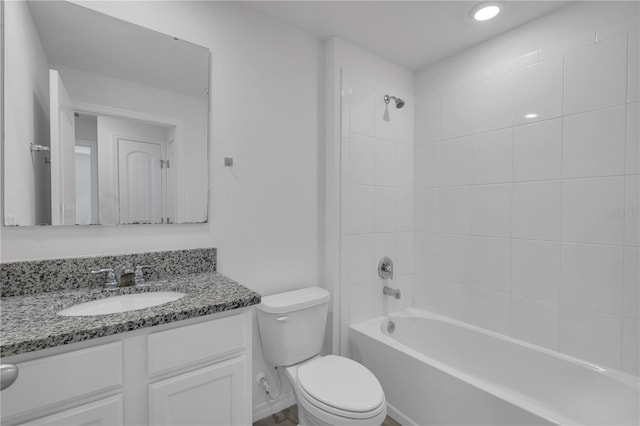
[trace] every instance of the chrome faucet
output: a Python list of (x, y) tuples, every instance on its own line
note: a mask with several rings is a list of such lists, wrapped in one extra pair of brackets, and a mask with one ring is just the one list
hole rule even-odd
[(115, 272), (113, 268), (103, 268), (105, 269), (93, 270), (89, 272), (93, 275), (100, 274), (105, 274), (105, 281), (102, 285), (106, 288), (114, 288), (118, 286), (118, 279)]
[[(384, 257), (379, 261), (378, 268), (378, 273), (380, 277), (384, 280), (389, 279), (393, 279), (393, 274), (394, 270), (393, 261), (388, 257)], [(400, 299), (401, 293), (399, 289), (394, 289), (385, 285), (383, 288), (383, 294), (386, 295), (392, 296), (396, 299)]]
[(398, 289), (394, 289), (390, 287), (386, 286), (384, 286), (383, 289), (383, 294), (385, 295), (392, 296), (396, 299), (400, 299), (401, 295), (401, 291)]
[(146, 265), (133, 264), (131, 268), (123, 268), (117, 271), (113, 268), (108, 268), (89, 271), (93, 274), (105, 274), (105, 281), (103, 285), (105, 288), (126, 287), (137, 285), (145, 282), (143, 270), (145, 268), (150, 268)]

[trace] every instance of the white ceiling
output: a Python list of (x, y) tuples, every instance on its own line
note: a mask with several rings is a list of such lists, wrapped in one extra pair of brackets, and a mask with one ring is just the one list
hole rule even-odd
[(551, 12), (569, 3), (565, 1), (502, 1), (502, 11), (495, 19), (484, 22), (475, 22), (469, 14), (472, 7), (479, 2), (457, 1), (424, 1), (247, 1), (243, 3), (271, 17), (291, 25), (319, 38), (325, 40), (335, 35), (387, 60), (412, 70), (417, 70)]

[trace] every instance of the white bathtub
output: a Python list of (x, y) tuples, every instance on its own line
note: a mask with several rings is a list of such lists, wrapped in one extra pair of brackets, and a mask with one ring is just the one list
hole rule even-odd
[(607, 369), (533, 345), (427, 312), (409, 308), (401, 314), (391, 316), (396, 328), (392, 334), (386, 333), (386, 318), (380, 318), (351, 327), (350, 342), (351, 356), (372, 370), (382, 384), (389, 404), (389, 412), (404, 424), (431, 425), (457, 424), (474, 425), (531, 425), (535, 424), (590, 425), (638, 425), (640, 398), (638, 378), (618, 371)]

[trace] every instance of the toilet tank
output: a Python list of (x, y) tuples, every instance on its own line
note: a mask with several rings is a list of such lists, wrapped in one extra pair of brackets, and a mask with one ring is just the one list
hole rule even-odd
[(265, 358), (270, 363), (275, 366), (289, 366), (310, 358), (320, 353), (324, 339), (329, 298), (329, 291), (318, 287), (312, 287), (263, 297), (261, 303), (256, 306), (260, 336)]

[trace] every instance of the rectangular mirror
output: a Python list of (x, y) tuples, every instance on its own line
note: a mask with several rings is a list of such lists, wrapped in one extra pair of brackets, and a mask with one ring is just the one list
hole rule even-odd
[(66, 1), (4, 1), (4, 212), (3, 225), (10, 226), (114, 224), (198, 223), (207, 221), (208, 184), (209, 49), (117, 19)]

